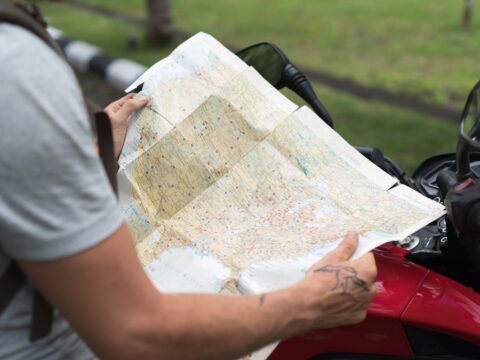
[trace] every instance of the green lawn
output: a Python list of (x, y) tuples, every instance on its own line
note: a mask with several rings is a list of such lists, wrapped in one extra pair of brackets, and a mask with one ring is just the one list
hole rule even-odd
[[(320, 0), (206, 1), (172, 0), (177, 26), (180, 30), (191, 33), (206, 31), (225, 43), (241, 47), (258, 41), (267, 40), (277, 43), (295, 63), (327, 71), (338, 76), (354, 79), (362, 83), (416, 95), (426, 101), (439, 104), (452, 104), (459, 109), (469, 89), (480, 76), (476, 64), (479, 57), (480, 13), (469, 33), (460, 29), (461, 7), (464, 1), (428, 0), (344, 0), (340, 1)], [(318, 84), (316, 88), (320, 98), (331, 112), (340, 134), (353, 144), (378, 146), (410, 171), (427, 156), (444, 151), (453, 151), (456, 138), (456, 126), (408, 111), (404, 111), (372, 101), (366, 101), (325, 88)], [(111, 54), (131, 58), (147, 65), (152, 64), (168, 54), (176, 44), (165, 48), (149, 48), (141, 41), (138, 49), (129, 52), (126, 45), (127, 37), (135, 35), (142, 40), (142, 29), (71, 8), (66, 5), (38, 1), (53, 26), (63, 29), (69, 36), (97, 44)], [(144, 17), (144, 0), (82, 0), (138, 17)]]
[(457, 127), (449, 123), (444, 122), (409, 111), (396, 109), (375, 101), (362, 101), (357, 98), (317, 85), (315, 89), (320, 99), (332, 114), (337, 131), (352, 145), (375, 146), (379, 148), (387, 155), (391, 157), (396, 161), (410, 174), (425, 158), (439, 153), (455, 151), (455, 146), (457, 138)]
[[(172, 2), (178, 28), (189, 33), (205, 31), (221, 40), (241, 47), (259, 41), (266, 40), (278, 43), (298, 64), (321, 69), (343, 77), (351, 78), (364, 83), (416, 95), (427, 101), (435, 103), (461, 106), (464, 95), (480, 76), (480, 70), (477, 64), (480, 57), (480, 14), (475, 12), (471, 31), (465, 31), (459, 26), (464, 0), (343, 0), (339, 1), (323, 0), (263, 0), (259, 1), (217, 0), (177, 0)], [(82, 0), (87, 3), (95, 4), (138, 17), (144, 17), (144, 0)], [(59, 10), (52, 10), (64, 6), (50, 3), (46, 8), (58, 15)], [(145, 62), (153, 61), (147, 52)], [(55, 23), (57, 16), (51, 16)]]

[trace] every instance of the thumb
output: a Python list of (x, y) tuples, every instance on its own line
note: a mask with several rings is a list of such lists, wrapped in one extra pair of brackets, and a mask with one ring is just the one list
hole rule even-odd
[(358, 244), (358, 237), (357, 233), (353, 232), (348, 232), (344, 237), (343, 241), (338, 245), (338, 247), (326, 255), (321, 261), (346, 261), (352, 256), (356, 249)]
[(116, 114), (120, 117), (128, 119), (131, 114), (141, 109), (148, 103), (149, 99), (146, 97), (140, 97), (136, 98), (132, 98), (127, 100), (121, 107)]

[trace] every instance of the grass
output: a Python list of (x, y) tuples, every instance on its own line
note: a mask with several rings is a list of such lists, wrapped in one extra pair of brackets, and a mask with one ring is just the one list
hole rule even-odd
[[(129, 58), (146, 65), (151, 65), (169, 54), (178, 44), (174, 44), (160, 49), (149, 47), (142, 41), (143, 34), (143, 30), (135, 26), (113, 21), (91, 13), (74, 9), (63, 4), (54, 4), (41, 1), (38, 2), (41, 6), (47, 19), (51, 25), (65, 32), (67, 36), (85, 41), (100, 47), (108, 54), (116, 56)], [(133, 51), (128, 49), (127, 41), (131, 36), (139, 39), (139, 47)]]
[[(457, 127), (450, 123), (444, 122), (409, 111), (397, 109), (376, 101), (362, 101), (352, 96), (329, 89), (319, 85), (314, 86), (319, 98), (329, 110), (334, 120), (335, 130), (351, 144), (361, 146), (373, 146), (377, 147), (400, 164), (409, 174), (427, 157), (446, 152), (454, 152), (457, 138)], [(290, 96), (297, 104), (302, 102), (295, 97)]]
[(460, 27), (461, 7), (464, 1), (414, 0), (344, 0), (340, 1), (318, 0), (293, 1), (289, 0), (249, 1), (224, 0), (220, 1), (184, 1), (176, 3), (178, 26), (190, 32), (204, 30), (221, 39), (243, 46), (261, 40), (268, 40), (276, 43), (301, 65), (318, 68), (340, 76), (354, 79), (367, 84), (383, 87), (397, 91), (415, 94), (425, 100), (436, 103), (452, 103), (458, 106), (463, 97), (480, 75), (477, 59), (480, 55), (478, 40), (480, 33), (480, 23), (476, 21), (471, 32), (465, 32)]
[[(479, 21), (475, 22), (470, 32), (459, 29), (462, 1), (414, 0), (361, 0), (326, 1), (314, 0), (293, 1), (286, 0), (240, 1), (236, 0), (208, 1), (179, 0), (173, 2), (177, 27), (183, 31), (194, 33), (200, 31), (208, 32), (223, 42), (241, 47), (262, 40), (267, 40), (277, 43), (295, 63), (323, 70), (367, 84), (416, 95), (426, 101), (439, 104), (452, 104), (459, 108), (468, 91), (479, 76), (475, 61), (480, 55), (477, 38), (480, 33)], [(404, 111), (373, 101), (366, 101), (328, 89), (317, 84), (316, 89), (320, 98), (331, 112), (338, 132), (353, 144), (377, 146), (411, 172), (427, 156), (446, 151), (453, 151), (456, 138), (456, 126), (408, 111)], [(37, 1), (54, 26), (64, 30), (71, 37), (85, 40), (101, 47), (110, 54), (130, 58), (149, 66), (167, 55), (177, 44), (162, 48), (152, 48), (145, 45), (141, 29), (63, 5)], [(82, 0), (138, 17), (144, 17), (144, 0)], [(135, 35), (140, 41), (136, 51), (127, 50), (127, 39)]]
[[(474, 13), (471, 31), (464, 31), (460, 25), (464, 1), (428, 0), (344, 0), (340, 1), (320, 0), (279, 0), (245, 1), (231, 0), (213, 1), (178, 0), (172, 1), (177, 27), (189, 33), (208, 32), (220, 40), (240, 47), (263, 40), (275, 42), (289, 54), (298, 64), (321, 69), (340, 76), (357, 80), (363, 83), (387, 88), (392, 90), (416, 95), (426, 101), (439, 104), (450, 104), (460, 107), (466, 94), (480, 76), (480, 71), (477, 60), (480, 56), (478, 41), (480, 34), (480, 15)], [(145, 17), (144, 0), (81, 0), (88, 3), (95, 4), (138, 17)], [(60, 5), (44, 4), (48, 13)], [(149, 63), (153, 59), (146, 54), (144, 63)]]

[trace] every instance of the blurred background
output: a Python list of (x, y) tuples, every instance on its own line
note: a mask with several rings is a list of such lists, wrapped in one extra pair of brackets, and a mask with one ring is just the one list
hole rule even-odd
[[(304, 70), (312, 81), (319, 97), (331, 114), (337, 131), (353, 145), (375, 146), (394, 159), (410, 174), (423, 159), (437, 153), (454, 151), (457, 137), (457, 125), (463, 104), (469, 91), (480, 77), (480, 3), (474, 0), (336, 0), (202, 0), (66, 0), (61, 3), (37, 0), (38, 5), (51, 25), (61, 30), (70, 38), (86, 41), (101, 48), (110, 55), (127, 58), (149, 66), (163, 58), (188, 37), (200, 31), (209, 33), (231, 49), (237, 50), (259, 41), (268, 41), (277, 44), (297, 66)], [(286, 92), (297, 104), (302, 102)]]

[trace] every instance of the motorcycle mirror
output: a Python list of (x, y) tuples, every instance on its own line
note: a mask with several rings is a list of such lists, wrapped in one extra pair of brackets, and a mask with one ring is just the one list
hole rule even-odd
[(479, 81), (472, 90), (468, 97), (462, 117), (460, 125), (460, 134), (469, 144), (473, 146), (480, 147), (480, 140), (477, 139), (480, 128), (480, 81)]
[(470, 167), (469, 155), (472, 150), (480, 151), (480, 141), (479, 137), (480, 133), (480, 80), (473, 88), (469, 94), (462, 113), (459, 130), (459, 140), (457, 145), (456, 160), (457, 173), (459, 181), (472, 175)]
[(283, 73), (284, 69), (290, 62), (284, 53), (274, 45), (266, 42), (262, 42), (248, 47), (238, 52), (237, 56), (241, 58), (244, 62), (253, 67), (272, 85), (278, 89), (282, 88), (285, 86), (282, 82)]
[(305, 76), (296, 66), (292, 64), (284, 53), (276, 45), (266, 42), (262, 42), (250, 46), (244, 49), (239, 51), (236, 55), (241, 58), (244, 62), (253, 67), (271, 84), (277, 89), (281, 89), (286, 86), (306, 101), (323, 121), (333, 128), (333, 123), (330, 114), (319, 100), (309, 82)]

